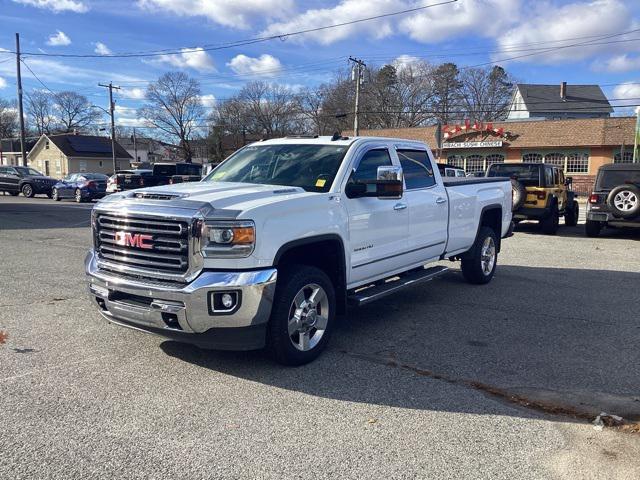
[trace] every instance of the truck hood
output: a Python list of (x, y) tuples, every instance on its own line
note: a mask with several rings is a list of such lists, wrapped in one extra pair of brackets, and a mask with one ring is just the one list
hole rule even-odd
[(217, 210), (232, 210), (237, 212), (242, 211), (258, 206), (287, 199), (316, 195), (315, 193), (310, 193), (299, 187), (223, 182), (190, 182), (178, 184), (138, 189), (107, 196), (101, 203), (106, 208), (110, 202), (117, 202), (132, 207), (147, 205), (181, 208), (188, 208), (201, 209), (205, 204)]

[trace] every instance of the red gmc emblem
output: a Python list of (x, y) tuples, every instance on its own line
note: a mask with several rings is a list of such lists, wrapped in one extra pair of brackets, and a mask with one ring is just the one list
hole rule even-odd
[(116, 231), (115, 234), (115, 242), (117, 245), (124, 246), (135, 247), (143, 249), (152, 249), (154, 244), (150, 243), (153, 239), (152, 235), (144, 234), (139, 234), (122, 231)]

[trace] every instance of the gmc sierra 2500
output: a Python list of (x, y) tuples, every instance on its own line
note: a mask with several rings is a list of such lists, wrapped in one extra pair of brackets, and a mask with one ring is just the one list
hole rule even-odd
[(245, 350), (267, 347), (279, 362), (295, 366), (313, 360), (326, 346), (334, 327), (336, 314), (345, 312), (347, 305), (361, 305), (442, 274), (447, 267), (426, 265), (442, 259), (460, 260), (464, 277), (473, 284), (489, 283), (495, 271), (502, 238), (510, 235), (512, 186), (508, 178), (442, 178), (426, 144), (393, 138), (294, 137), (257, 142), (238, 150), (200, 182), (148, 188), (114, 194), (99, 202), (92, 211), (93, 247), (85, 261), (91, 295), (100, 311), (110, 322), (209, 348)]

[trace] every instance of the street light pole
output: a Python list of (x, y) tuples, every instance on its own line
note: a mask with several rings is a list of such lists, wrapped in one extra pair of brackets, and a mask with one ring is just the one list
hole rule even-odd
[(112, 151), (113, 173), (115, 174), (117, 170), (116, 162), (115, 139), (115, 131), (114, 112), (113, 89), (120, 89), (120, 87), (113, 85), (111, 81), (108, 85), (102, 84), (98, 85), (109, 89), (109, 111), (111, 123), (111, 143)]

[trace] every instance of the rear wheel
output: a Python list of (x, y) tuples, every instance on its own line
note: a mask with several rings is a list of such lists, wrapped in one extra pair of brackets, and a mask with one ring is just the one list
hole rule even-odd
[(21, 190), (24, 196), (28, 198), (33, 198), (35, 195), (32, 185), (31, 185), (27, 183), (22, 186)]
[(82, 203), (83, 201), (82, 193), (80, 189), (76, 189), (75, 192), (75, 201), (78, 203)]
[(336, 306), (334, 289), (331, 280), (321, 269), (303, 265), (297, 265), (284, 269), (279, 275), (271, 318), (269, 322), (267, 344), (271, 354), (278, 362), (287, 365), (303, 365), (317, 358), (327, 345), (333, 328)]
[(58, 189), (56, 188), (55, 187), (52, 191), (52, 199), (55, 201), (60, 201), (61, 199), (59, 195)]
[(578, 202), (574, 201), (571, 207), (566, 210), (564, 218), (565, 218), (565, 226), (575, 226), (578, 224), (579, 216), (579, 206)]
[(557, 233), (559, 225), (559, 213), (557, 205), (553, 205), (550, 214), (539, 222), (543, 233), (550, 235), (554, 235)]
[(613, 210), (614, 215), (621, 218), (630, 219), (640, 215), (640, 187), (633, 185), (623, 185), (615, 188), (611, 191), (607, 199), (608, 206)]
[(488, 227), (484, 226), (480, 230), (476, 239), (471, 249), (462, 257), (461, 267), (464, 278), (470, 283), (475, 284), (485, 284), (491, 281), (497, 265), (497, 238), (494, 230)]
[(588, 237), (598, 237), (600, 234), (603, 227), (603, 222), (595, 221), (591, 220), (587, 220), (585, 226), (585, 232)]

